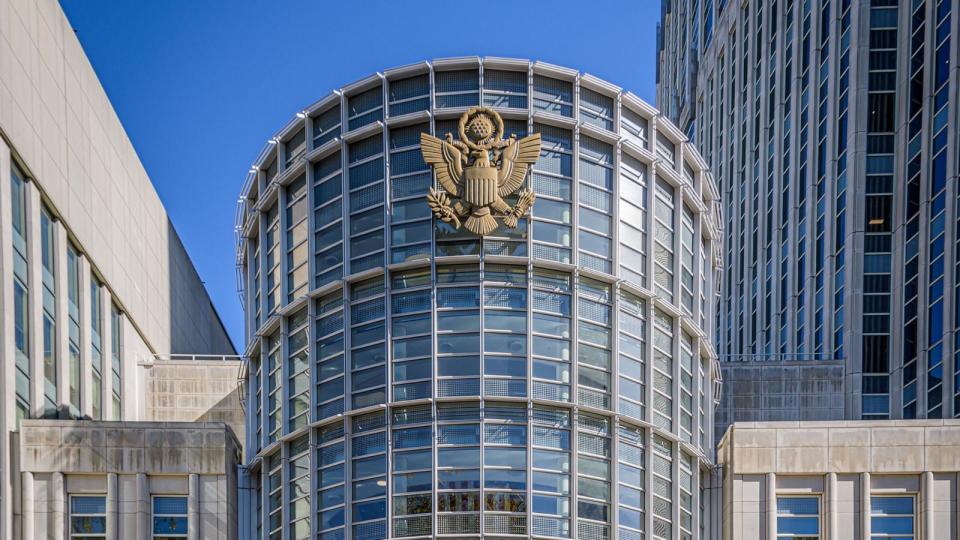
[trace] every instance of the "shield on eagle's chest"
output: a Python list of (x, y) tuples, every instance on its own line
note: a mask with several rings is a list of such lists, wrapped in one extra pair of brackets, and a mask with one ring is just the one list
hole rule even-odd
[(494, 167), (474, 166), (464, 169), (464, 183), (463, 198), (469, 203), (475, 206), (486, 206), (494, 202), (497, 194), (498, 186), (498, 170)]

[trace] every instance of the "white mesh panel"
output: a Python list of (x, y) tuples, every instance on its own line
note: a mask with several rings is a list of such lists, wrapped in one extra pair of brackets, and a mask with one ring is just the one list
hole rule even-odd
[(531, 523), (531, 533), (536, 536), (569, 537), (570, 531), (569, 519), (547, 517), (533, 515)]
[(518, 516), (491, 514), (486, 514), (484, 517), (485, 534), (510, 534), (521, 535), (526, 534), (526, 516)]
[(393, 536), (398, 537), (403, 537), (427, 535), (431, 534), (432, 530), (431, 516), (427, 515), (423, 516), (398, 518), (394, 520)]
[(438, 382), (438, 397), (444, 397), (477, 396), (480, 394), (480, 379), (440, 379)]
[(581, 521), (579, 521), (577, 528), (577, 536), (578, 540), (609, 540), (609, 530), (607, 526), (599, 524)]
[(476, 534), (480, 532), (480, 516), (468, 514), (448, 515), (442, 514), (438, 516), (438, 534)]
[(602, 409), (610, 409), (610, 396), (607, 394), (582, 388), (578, 388), (578, 403), (581, 405)]
[(660, 538), (666, 540), (671, 538), (672, 534), (672, 525), (669, 523), (659, 519), (654, 518), (653, 523), (653, 533), (656, 538)]
[(568, 385), (555, 384), (533, 381), (533, 397), (539, 399), (545, 399), (555, 401), (569, 401), (570, 397), (570, 390)]
[(526, 380), (502, 379), (486, 379), (484, 383), (484, 394), (487, 396), (501, 397), (508, 396), (526, 396)]

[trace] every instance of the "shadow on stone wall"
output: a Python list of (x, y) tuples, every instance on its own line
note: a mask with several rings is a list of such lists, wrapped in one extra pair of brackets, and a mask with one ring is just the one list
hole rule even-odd
[(224, 422), (232, 428), (239, 441), (244, 441), (244, 414), (241, 404), (241, 389), (239, 381), (240, 362), (235, 361), (158, 361), (144, 365), (144, 421), (190, 422)]

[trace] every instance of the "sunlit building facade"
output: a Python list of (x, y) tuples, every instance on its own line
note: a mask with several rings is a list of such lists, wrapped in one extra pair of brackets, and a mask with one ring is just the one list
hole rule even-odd
[[(673, 125), (628, 91), (576, 71), (527, 60), (460, 58), (425, 62), (376, 74), (337, 90), (292, 117), (256, 158), (240, 197), (238, 258), (247, 323), (247, 457), (241, 534), (256, 538), (382, 539), (387, 538), (706, 538), (705, 489), (712, 457), (712, 416), (718, 372), (711, 342), (720, 240), (716, 187), (700, 156)], [(435, 177), (420, 155), (420, 133), (456, 134), (459, 115), (475, 105), (490, 106), (504, 118), (506, 135), (542, 134), (542, 152), (525, 184), (538, 194), (531, 215), (482, 238), (434, 219), (424, 197)]]
[(725, 206), (724, 280), (716, 343), (722, 359), (838, 360), (845, 362), (845, 416), (852, 419), (947, 418), (960, 416), (960, 195), (958, 187), (958, 51), (960, 6), (948, 0), (702, 1), (665, 2), (660, 34), (658, 107), (695, 141), (714, 171)]
[[(235, 384), (241, 363), (200, 279), (124, 129), (58, 2), (0, 2), (0, 213), (0, 540), (47, 538), (160, 538), (163, 531), (148, 527), (154, 517), (166, 516), (193, 539), (226, 539), (228, 528), (202, 524), (200, 516), (211, 509), (170, 516), (168, 504), (178, 511), (198, 503), (227, 503), (226, 477), (235, 478), (237, 439), (223, 423), (240, 416)], [(144, 439), (119, 441), (122, 430), (136, 422), (141, 434), (157, 420), (191, 422), (202, 418), (220, 425), (168, 424), (162, 428), (181, 436), (192, 427), (220, 435), (219, 446), (212, 441), (175, 444), (169, 453), (155, 443), (149, 458)], [(160, 371), (177, 354), (217, 359), (209, 368), (202, 359), (178, 364), (184, 372), (216, 375), (190, 385), (181, 385)], [(197, 482), (190, 483), (187, 468), (171, 467), (185, 461), (184, 445), (200, 449), (208, 442), (208, 451), (219, 447), (221, 460), (190, 464), (207, 491), (201, 496)], [(142, 504), (132, 510), (123, 504), (135, 500)], [(165, 497), (151, 508), (152, 497)]]

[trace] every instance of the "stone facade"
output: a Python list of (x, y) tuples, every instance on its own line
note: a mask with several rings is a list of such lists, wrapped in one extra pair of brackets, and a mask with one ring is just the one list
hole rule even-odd
[(723, 381), (723, 390), (720, 404), (716, 411), (716, 443), (720, 440), (729, 425), (736, 422), (800, 421), (827, 421), (844, 419), (844, 363), (840, 361), (816, 361), (789, 360), (781, 361), (720, 362)]
[(106, 496), (106, 539), (151, 538), (152, 509), (151, 501), (154, 496), (182, 495), (187, 497), (188, 538), (196, 540), (231, 540), (237, 538), (237, 494), (236, 467), (240, 459), (240, 444), (228, 425), (220, 423), (109, 422), (41, 420), (23, 420), (20, 440), (23, 538), (60, 540), (68, 536), (71, 496), (102, 495)]
[(21, 531), (21, 473), (17, 468), (20, 418), (82, 418), (143, 421), (137, 360), (160, 353), (235, 354), (235, 350), (164, 207), (62, 8), (56, 0), (0, 0), (0, 358), (0, 476), (0, 540), (32, 538)]
[(221, 360), (162, 360), (141, 362), (139, 368), (143, 392), (138, 404), (140, 408), (139, 417), (147, 421), (168, 422), (222, 422), (229, 425), (240, 441), (244, 441), (244, 414), (240, 401), (241, 386), (239, 382), (242, 364), (236, 359)]
[(822, 538), (869, 539), (877, 511), (875, 501), (882, 497), (899, 497), (915, 501), (912, 519), (916, 539), (937, 539), (958, 538), (958, 490), (960, 463), (960, 420), (924, 420), (920, 421), (869, 421), (736, 423), (729, 428), (718, 447), (718, 463), (722, 466), (723, 540), (773, 537), (777, 532), (778, 500), (794, 497), (816, 498), (819, 502), (819, 530)]

